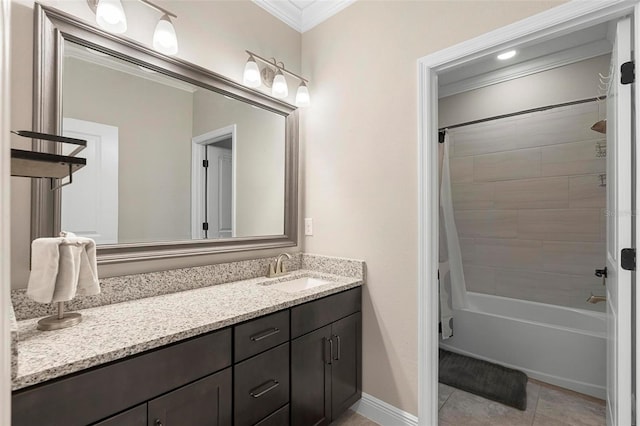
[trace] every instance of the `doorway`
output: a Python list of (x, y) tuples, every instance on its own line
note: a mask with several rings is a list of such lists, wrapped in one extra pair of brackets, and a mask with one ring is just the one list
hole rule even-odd
[(192, 218), (191, 223), (193, 239), (227, 238), (236, 237), (236, 167), (237, 147), (236, 125), (234, 124), (203, 134), (192, 139)]
[[(492, 55), (581, 30), (587, 27), (618, 19), (635, 12), (635, 5), (621, 2), (587, 4), (566, 4), (528, 19), (421, 59), (419, 63), (419, 124), (420, 174), (419, 279), (419, 362), (420, 366), (419, 389), (419, 424), (438, 424), (437, 386), (438, 378), (438, 288), (431, 283), (437, 282), (438, 258), (438, 240), (431, 237), (438, 234), (438, 150), (438, 80), (441, 75), (459, 66), (472, 65), (484, 56)], [(628, 331), (628, 337), (622, 329), (613, 334), (617, 337), (617, 350), (622, 350), (627, 355), (609, 355), (612, 360), (623, 360), (623, 365), (617, 365), (618, 373), (614, 377), (622, 380), (617, 384), (607, 384), (611, 391), (611, 424), (631, 424), (631, 381), (625, 382), (624, 376), (631, 376), (631, 337), (631, 315), (623, 327)], [(630, 283), (631, 273), (626, 277), (621, 277)], [(616, 254), (615, 265), (620, 263)], [(637, 122), (636, 116), (629, 118)], [(626, 153), (628, 160), (632, 153)], [(615, 299), (616, 295), (607, 295)]]

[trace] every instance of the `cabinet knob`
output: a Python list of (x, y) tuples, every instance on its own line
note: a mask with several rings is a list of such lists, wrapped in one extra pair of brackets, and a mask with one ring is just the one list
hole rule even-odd
[(162, 420), (156, 419), (154, 425), (157, 426), (163, 426), (163, 423), (160, 421)]

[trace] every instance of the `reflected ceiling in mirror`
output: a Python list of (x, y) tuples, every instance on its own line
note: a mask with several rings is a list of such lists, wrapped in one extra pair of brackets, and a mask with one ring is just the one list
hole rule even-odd
[(88, 140), (88, 147), (83, 153), (87, 158), (87, 167), (75, 174), (73, 184), (63, 188), (61, 195), (61, 229), (92, 238), (99, 244), (141, 243), (281, 235), (285, 234), (285, 141), (286, 119), (283, 115), (106, 54), (65, 40), (62, 82), (62, 130), (64, 135)]

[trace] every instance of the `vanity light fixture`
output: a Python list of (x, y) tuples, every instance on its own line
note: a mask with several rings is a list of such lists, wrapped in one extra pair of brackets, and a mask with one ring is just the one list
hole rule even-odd
[(168, 15), (164, 14), (159, 20), (154, 32), (153, 39), (153, 47), (160, 52), (171, 55), (178, 53), (178, 44), (175, 29), (170, 20)]
[(297, 90), (296, 97), (296, 105), (301, 107), (305, 107), (310, 105), (310, 97), (307, 85), (306, 85), (305, 81), (301, 81), (301, 82)]
[(178, 43), (175, 29), (169, 17), (177, 18), (177, 15), (153, 3), (149, 0), (140, 0), (140, 2), (162, 13), (162, 15), (157, 24), (153, 36), (153, 47), (160, 52), (170, 55), (175, 55), (178, 51)]
[(243, 76), (243, 84), (251, 88), (255, 88), (259, 87), (262, 83), (260, 72), (259, 68), (252, 54), (250, 56), (245, 66)]
[(127, 29), (127, 22), (123, 7), (120, 0), (97, 0), (95, 5), (96, 21), (98, 25), (108, 31), (115, 33), (124, 33)]
[(288, 95), (288, 86), (285, 78), (280, 68), (278, 68), (275, 75), (272, 85), (272, 95), (276, 98), (286, 98)]
[[(169, 17), (177, 18), (177, 15), (153, 3), (149, 0), (138, 0), (142, 3), (162, 13), (154, 31), (152, 44), (155, 49), (164, 54), (172, 55), (178, 53), (178, 45), (176, 31)], [(127, 22), (121, 0), (87, 0), (91, 8), (95, 10), (97, 24), (106, 30), (115, 33), (124, 33), (127, 29)]]
[(498, 55), (497, 56), (498, 59), (501, 60), (506, 60), (512, 58), (517, 54), (516, 50), (512, 50), (505, 52)]
[[(309, 91), (307, 86), (308, 80), (286, 69), (283, 62), (276, 62), (275, 58), (267, 59), (247, 50), (249, 57), (244, 69), (243, 82), (247, 87), (256, 88), (263, 84), (271, 89), (272, 96), (279, 99), (285, 98), (290, 94), (284, 73), (288, 74), (300, 80), (300, 84), (297, 91), (295, 104), (299, 107), (309, 106), (310, 102), (310, 98)], [(257, 64), (256, 59), (265, 64), (261, 71)]]

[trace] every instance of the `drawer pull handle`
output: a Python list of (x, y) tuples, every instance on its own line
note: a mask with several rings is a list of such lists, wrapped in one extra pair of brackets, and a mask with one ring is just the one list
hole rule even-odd
[[(328, 365), (332, 364), (333, 354), (333, 339), (331, 338), (327, 339), (325, 337), (325, 361)], [(328, 355), (327, 352), (327, 347), (328, 349)], [(327, 345), (328, 342), (328, 347)]]
[(276, 327), (269, 329), (251, 336), (250, 339), (252, 341), (257, 342), (274, 335), (279, 333), (280, 329)]
[[(258, 398), (264, 395), (279, 386), (279, 382), (276, 380), (272, 379), (264, 383), (250, 391), (250, 395), (254, 398)], [(271, 383), (269, 386), (261, 390), (258, 390), (269, 384), (270, 383)]]
[(333, 359), (336, 360), (340, 360), (341, 354), (341, 341), (340, 336), (336, 335), (332, 336), (335, 337), (337, 342), (337, 346), (336, 357)]

